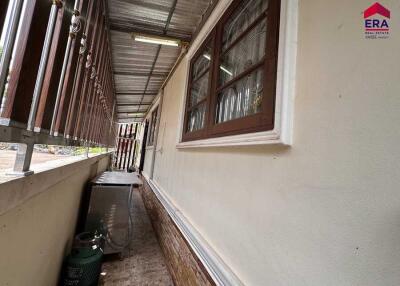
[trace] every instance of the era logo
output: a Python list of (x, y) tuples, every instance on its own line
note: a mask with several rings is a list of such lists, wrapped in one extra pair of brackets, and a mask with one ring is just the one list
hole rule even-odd
[(381, 38), (388, 38), (389, 32), (389, 21), (391, 14), (389, 10), (380, 4), (381, 3), (376, 2), (371, 6), (364, 11), (364, 25), (366, 38), (372, 39)]
[(370, 28), (385, 29), (389, 29), (389, 26), (386, 20), (385, 19), (381, 21), (377, 19), (366, 19), (365, 22), (365, 26), (368, 30)]

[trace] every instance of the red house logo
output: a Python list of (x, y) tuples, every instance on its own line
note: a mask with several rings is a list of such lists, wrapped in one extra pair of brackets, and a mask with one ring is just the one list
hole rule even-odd
[(386, 8), (382, 5), (380, 3), (376, 2), (364, 11), (364, 25), (366, 38), (372, 38), (370, 39), (381, 38), (388, 38), (389, 32), (389, 22), (391, 15), (390, 10)]
[(390, 18), (390, 11), (380, 4), (380, 3), (377, 2), (364, 11), (364, 18), (366, 19), (377, 14), (387, 18)]

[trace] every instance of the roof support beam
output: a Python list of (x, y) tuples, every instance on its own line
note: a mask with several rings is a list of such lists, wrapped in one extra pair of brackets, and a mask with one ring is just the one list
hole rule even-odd
[[(128, 72), (122, 71), (120, 72), (114, 72), (114, 75), (119, 76), (137, 76), (148, 77), (149, 75), (149, 73), (144, 73), (132, 72)], [(169, 73), (156, 73), (152, 72), (154, 73), (150, 76), (155, 77), (164, 78), (169, 75), (167, 74)]]
[[(140, 103), (142, 103), (144, 97), (148, 87), (150, 80), (151, 77), (155, 67), (155, 65), (158, 59), (161, 48), (161, 45), (158, 45), (158, 48), (152, 65), (149, 76), (147, 80), (146, 84)], [(175, 11), (177, 3), (177, 0), (174, 0), (171, 7), (165, 26), (163, 30), (163, 35), (166, 35), (173, 15)], [(142, 105), (139, 105), (137, 110), (139, 110), (141, 106)]]
[[(154, 30), (158, 30), (161, 28), (157, 26), (145, 26), (138, 24), (133, 23), (129, 23), (129, 25), (131, 25), (135, 27), (140, 27), (141, 28), (126, 27), (113, 24), (110, 25), (110, 30), (125, 33), (144, 33), (151, 36), (161, 36), (165, 35), (161, 30), (158, 34), (158, 32), (154, 32)], [(188, 37), (178, 36), (173, 33), (172, 32), (170, 36), (178, 40), (185, 42), (191, 41), (191, 37)]]
[(146, 113), (146, 110), (142, 110), (144, 109), (138, 111), (134, 110), (120, 110), (117, 112), (117, 116), (119, 117), (130, 116), (142, 116), (143, 118), (145, 111)]
[[(136, 106), (140, 105), (140, 103), (118, 103), (117, 106)], [(141, 105), (145, 106), (149, 106), (152, 104), (150, 103), (143, 103)]]
[[(121, 92), (116, 92), (116, 95), (129, 95), (133, 96), (138, 95), (142, 96), (143, 94), (143, 92), (137, 91), (119, 91)], [(143, 95), (148, 96), (155, 96), (159, 93), (157, 92), (147, 92)]]
[(140, 121), (145, 118), (141, 117), (120, 117), (117, 119), (124, 120), (129, 120), (134, 119)]

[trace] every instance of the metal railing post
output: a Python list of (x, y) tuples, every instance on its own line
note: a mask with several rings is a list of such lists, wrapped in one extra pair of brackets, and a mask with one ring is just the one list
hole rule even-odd
[(90, 144), (87, 142), (84, 143), (85, 149), (85, 157), (88, 158), (89, 156), (89, 154)]
[(21, 143), (19, 144), (18, 145), (18, 149), (14, 165), (13, 172), (12, 174), (15, 175), (27, 176), (33, 174), (34, 172), (29, 170), (30, 168), (31, 161), (34, 147), (34, 143)]
[(16, 0), (11, 3), (10, 1), (7, 13), (9, 16), (9, 23), (6, 28), (6, 32), (3, 49), (0, 62), (0, 111), (2, 105), (4, 92), (8, 74), (9, 68), (10, 63), (15, 42), (19, 24), (22, 9), (23, 5), (23, 0)]
[(110, 143), (109, 140), (110, 142), (109, 138), (110, 140), (113, 124), (114, 122), (113, 121), (115, 109), (116, 105), (114, 101), (111, 117), (110, 122), (110, 126), (107, 139), (107, 143), (106, 152), (108, 152)]
[(62, 2), (59, 0), (53, 0), (47, 28), (46, 33), (45, 39), (42, 52), (36, 81), (35, 85), (29, 117), (27, 126), (27, 130), (33, 131), (35, 123), (40, 94), (42, 89), (43, 81), (48, 60), (49, 52), (50, 52), (51, 42), (56, 22), (57, 14), (60, 7), (62, 7)]
[(59, 135), (54, 133), (54, 128), (58, 114), (58, 110), (60, 102), (60, 99), (64, 83), (68, 62), (70, 57), (70, 53), (72, 42), (81, 28), (80, 18), (79, 20), (80, 11), (78, 10), (79, 0), (75, 0), (74, 9), (73, 15), (71, 19), (70, 30), (66, 48), (64, 58), (61, 74), (57, 91), (56, 99), (54, 108), (53, 113), (50, 130), (50, 135)]

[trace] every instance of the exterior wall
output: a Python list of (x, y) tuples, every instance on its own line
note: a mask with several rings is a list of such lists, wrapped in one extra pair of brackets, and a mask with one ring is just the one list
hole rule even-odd
[[(102, 155), (88, 159), (12, 181), (0, 185), (0, 197), (2, 201), (7, 200), (15, 206), (3, 212), (4, 208), (0, 208), (0, 285), (30, 285), (34, 286), (57, 285), (58, 277), (63, 259), (70, 249), (75, 229), (82, 192), (87, 181), (99, 173), (107, 169), (109, 162), (109, 155)], [(5, 197), (9, 190), (13, 190), (19, 202)], [(23, 199), (28, 192), (37, 193), (33, 196)], [(45, 185), (45, 189), (38, 190)]]
[(150, 186), (146, 182), (144, 186), (141, 190), (143, 200), (159, 242), (166, 259), (167, 264), (176, 286), (199, 285), (215, 285), (202, 264), (198, 260), (196, 256), (185, 241), (182, 235), (160, 202), (152, 191)]
[[(275, 145), (236, 147), (177, 149), (176, 145), (182, 123), (182, 111), (188, 67), (188, 57), (184, 59), (165, 88), (154, 174), (154, 180), (183, 214), (246, 285), (333, 285), (395, 286), (400, 282), (399, 216), (400, 154), (397, 149), (400, 138), (400, 98), (399, 94), (400, 56), (400, 17), (392, 16), (390, 38), (386, 40), (364, 40), (362, 11), (373, 3), (369, 1), (328, 1), (308, 0), (299, 2), (299, 14), (296, 89), (294, 108), (293, 144), (289, 147)], [(391, 9), (393, 15), (400, 15), (400, 7), (396, 0), (388, 0), (381, 4)], [(226, 5), (226, 1), (220, 1), (218, 5)]]
[(151, 164), (153, 152), (154, 148), (152, 146), (150, 147), (146, 147), (145, 154), (145, 159), (143, 169), (143, 174), (147, 180), (148, 179), (149, 179), (150, 174), (151, 170)]
[[(147, 146), (147, 142), (145, 142), (146, 144), (145, 155), (145, 159), (142, 173), (145, 178), (149, 179), (151, 175), (152, 161), (154, 149), (154, 145), (152, 146)], [(148, 120), (149, 124), (149, 127), (147, 135), (147, 140), (145, 141), (148, 141), (149, 134), (151, 126), (151, 117), (154, 110), (159, 106), (160, 102), (160, 98), (161, 97), (157, 96), (146, 117), (145, 120)], [(140, 135), (140, 137), (143, 141), (144, 133), (144, 125), (142, 125), (142, 131)]]

